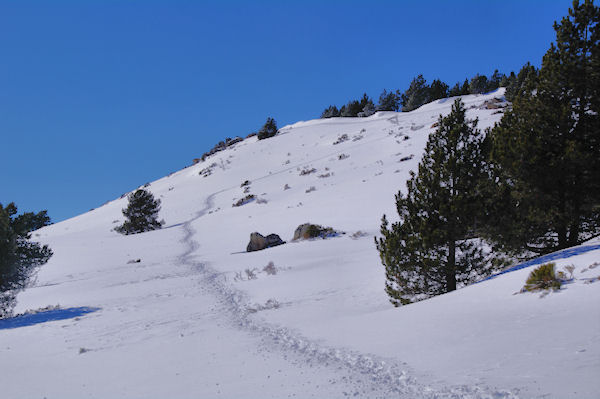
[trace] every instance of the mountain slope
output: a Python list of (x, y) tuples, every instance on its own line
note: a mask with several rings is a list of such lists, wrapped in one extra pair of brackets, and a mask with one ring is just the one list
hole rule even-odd
[[(373, 241), (383, 214), (395, 218), (394, 196), (417, 166), (426, 141), (439, 115), (449, 112), (453, 100), (445, 98), (408, 113), (381, 112), (368, 118), (337, 118), (300, 122), (284, 127), (277, 136), (267, 140), (247, 139), (199, 163), (152, 183), (146, 188), (163, 201), (164, 230), (123, 237), (110, 230), (122, 222), (123, 197), (78, 217), (39, 230), (33, 237), (51, 246), (56, 255), (40, 270), (36, 284), (19, 296), (17, 312), (57, 304), (65, 308), (86, 306), (100, 309), (81, 317), (0, 330), (2, 353), (0, 369), (7, 397), (279, 397), (288, 396), (311, 397), (593, 397), (600, 387), (595, 377), (600, 369), (599, 285), (583, 279), (600, 274), (589, 266), (600, 260), (600, 248), (556, 261), (559, 268), (574, 263), (576, 280), (559, 292), (540, 298), (539, 294), (514, 294), (522, 287), (531, 266), (442, 296), (401, 308), (392, 308), (383, 292), (384, 276)], [(250, 232), (276, 233), (289, 242), (296, 227), (306, 221), (332, 227), (348, 234), (329, 239), (295, 242), (258, 252), (245, 253)], [(502, 115), (483, 106), (486, 101), (502, 97), (502, 90), (493, 94), (463, 97), (470, 118), (478, 117), (480, 129), (493, 125)], [(237, 208), (231, 205), (251, 193), (255, 200)]]

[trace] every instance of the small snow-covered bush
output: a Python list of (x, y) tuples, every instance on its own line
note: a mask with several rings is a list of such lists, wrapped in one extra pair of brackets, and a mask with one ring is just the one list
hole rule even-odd
[(554, 262), (543, 264), (533, 270), (528, 277), (525, 285), (523, 288), (524, 291), (555, 290), (560, 289), (561, 283), (555, 272), (555, 263)]
[(237, 207), (245, 205), (255, 200), (256, 198), (256, 196), (252, 194), (250, 194), (240, 199), (231, 206), (233, 207)]

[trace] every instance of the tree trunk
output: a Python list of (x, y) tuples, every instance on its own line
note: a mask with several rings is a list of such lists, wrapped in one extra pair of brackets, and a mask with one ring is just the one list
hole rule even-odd
[(448, 292), (456, 290), (456, 271), (455, 262), (456, 244), (454, 240), (450, 240), (448, 244), (448, 259), (446, 267), (446, 291)]

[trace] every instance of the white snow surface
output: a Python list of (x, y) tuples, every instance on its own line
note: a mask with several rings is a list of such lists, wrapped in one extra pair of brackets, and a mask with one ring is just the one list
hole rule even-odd
[[(306, 121), (283, 127), (277, 136), (259, 142), (254, 136), (187, 168), (151, 183), (147, 189), (163, 201), (160, 216), (167, 224), (160, 230), (125, 237), (111, 230), (122, 222), (126, 198), (117, 199), (95, 210), (34, 232), (34, 239), (49, 245), (56, 254), (39, 271), (35, 284), (18, 296), (17, 312), (58, 304), (62, 307), (96, 307), (100, 310), (79, 317), (0, 330), (0, 386), (4, 398), (281, 398), (285, 397), (482, 398), (593, 398), (600, 390), (600, 284), (585, 279), (600, 276), (600, 249), (556, 260), (557, 270), (574, 264), (574, 281), (551, 294), (518, 293), (533, 265), (426, 301), (394, 309), (383, 290), (385, 278), (373, 238), (378, 233), (382, 214), (396, 220), (394, 194), (404, 189), (410, 171), (416, 169), (434, 121), (451, 111), (452, 99), (435, 101), (409, 113), (381, 112), (367, 118), (337, 118)], [(468, 118), (478, 118), (482, 130), (498, 121), (502, 114), (480, 107), (487, 100), (504, 97), (502, 89), (491, 94), (464, 96)], [(291, 242), (295, 228), (306, 221), (332, 227), (347, 233), (335, 238)], [(244, 252), (251, 232), (279, 234), (288, 244), (251, 253)], [(249, 179), (249, 191), (259, 199), (237, 208), (231, 205), (246, 194), (240, 184)], [(276, 275), (262, 270), (270, 261), (275, 265)], [(345, 133), (349, 140), (332, 144)], [(299, 174), (314, 167), (315, 173)]]

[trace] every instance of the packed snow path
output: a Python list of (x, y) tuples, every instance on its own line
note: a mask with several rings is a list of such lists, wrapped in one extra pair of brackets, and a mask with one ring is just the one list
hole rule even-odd
[(201, 246), (194, 239), (194, 229), (191, 224), (203, 216), (214, 207), (213, 200), (219, 194), (230, 190), (226, 189), (211, 195), (206, 199), (204, 208), (192, 219), (182, 224), (185, 234), (181, 242), (188, 247), (179, 258), (181, 264), (196, 269), (202, 277), (199, 281), (205, 289), (214, 294), (231, 326), (259, 337), (261, 341), (260, 350), (273, 352), (294, 363), (312, 368), (317, 367), (330, 367), (335, 374), (342, 373), (341, 381), (330, 380), (331, 384), (339, 387), (338, 396), (422, 398), (519, 398), (516, 394), (503, 390), (493, 390), (480, 386), (461, 386), (437, 388), (420, 384), (412, 377), (409, 366), (394, 359), (382, 359), (376, 356), (341, 348), (329, 348), (307, 338), (284, 327), (271, 325), (258, 318), (253, 317), (244, 294), (228, 285), (223, 276), (201, 261), (195, 260), (194, 253)]
[[(32, 318), (54, 320), (16, 328), (0, 329), (0, 379), (5, 397), (20, 398), (289, 397), (487, 397), (592, 398), (600, 391), (600, 319), (597, 305), (600, 301), (600, 249), (574, 249), (555, 260), (558, 271), (574, 265), (574, 278), (556, 294), (518, 293), (533, 265), (400, 309), (391, 307), (383, 290), (385, 278), (373, 241), (384, 213), (392, 220), (396, 214), (394, 196), (415, 170), (426, 141), (439, 115), (449, 112), (452, 100), (437, 101), (407, 113), (379, 113), (367, 118), (339, 118), (301, 122), (282, 128), (278, 135), (265, 141), (249, 138), (203, 161), (144, 186), (163, 202), (160, 215), (168, 225), (160, 230), (123, 237), (111, 230), (123, 221), (121, 211), (126, 205), (126, 195), (80, 216), (39, 230), (33, 236), (56, 251), (49, 263), (40, 268), (37, 284), (18, 295), (17, 313), (61, 304), (60, 319), (49, 314)], [(299, 223), (318, 223), (348, 233), (334, 239), (293, 242), (263, 251), (244, 252), (250, 232), (275, 233), (288, 241)], [(502, 105), (502, 92), (464, 97), (468, 118), (478, 118), (482, 130), (498, 121), (502, 110), (486, 108), (488, 102)], [(63, 315), (87, 307), (100, 310), (67, 319)], [(255, 200), (239, 208), (231, 205), (252, 193)], [(276, 273), (264, 271), (271, 263)]]

